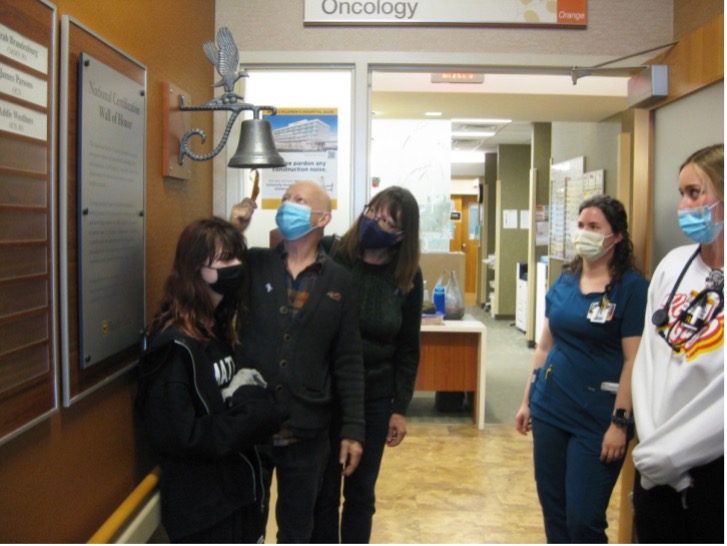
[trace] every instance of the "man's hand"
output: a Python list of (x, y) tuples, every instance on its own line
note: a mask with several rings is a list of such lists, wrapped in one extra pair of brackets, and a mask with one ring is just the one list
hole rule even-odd
[(252, 216), (257, 206), (255, 202), (251, 199), (246, 197), (239, 203), (233, 206), (230, 216), (230, 221), (239, 231), (244, 232), (249, 225)]
[(350, 476), (356, 469), (360, 461), (362, 455), (363, 449), (362, 445), (358, 441), (347, 439), (341, 440), (339, 462), (343, 470), (342, 471), (343, 475), (346, 477)]
[(405, 416), (401, 414), (393, 413), (390, 419), (386, 441), (386, 444), (390, 447), (396, 447), (402, 442), (407, 433), (406, 420)]

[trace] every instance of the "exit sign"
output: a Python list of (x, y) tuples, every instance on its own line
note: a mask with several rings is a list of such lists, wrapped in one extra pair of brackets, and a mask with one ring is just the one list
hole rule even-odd
[(458, 72), (446, 72), (442, 73), (431, 73), (431, 83), (473, 83), (480, 84), (484, 82), (484, 74), (480, 73)]

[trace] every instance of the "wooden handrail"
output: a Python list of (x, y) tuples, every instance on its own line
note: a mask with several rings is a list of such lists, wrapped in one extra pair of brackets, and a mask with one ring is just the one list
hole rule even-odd
[(111, 515), (94, 534), (88, 541), (89, 544), (108, 544), (120, 530), (139, 509), (145, 501), (157, 486), (161, 472), (158, 466), (152, 470)]

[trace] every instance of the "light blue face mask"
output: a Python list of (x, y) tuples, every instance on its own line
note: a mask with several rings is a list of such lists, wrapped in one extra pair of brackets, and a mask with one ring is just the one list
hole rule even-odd
[(314, 228), (311, 224), (311, 216), (312, 210), (310, 206), (294, 203), (288, 200), (281, 203), (276, 214), (276, 223), (280, 230), (285, 240), (293, 241), (300, 238), (311, 232)]
[(713, 222), (712, 217), (712, 210), (719, 202), (711, 205), (678, 210), (679, 224), (684, 234), (693, 241), (702, 244), (712, 243), (723, 229), (723, 221), (717, 222)]

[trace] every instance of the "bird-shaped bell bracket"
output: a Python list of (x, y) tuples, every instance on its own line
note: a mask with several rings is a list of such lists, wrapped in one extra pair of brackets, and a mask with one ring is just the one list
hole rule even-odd
[(252, 111), (255, 118), (242, 121), (238, 149), (227, 165), (233, 168), (271, 168), (285, 166), (286, 162), (278, 152), (274, 143), (270, 122), (260, 118), (260, 111), (267, 111), (274, 116), (277, 112), (274, 106), (258, 106), (244, 102), (244, 98), (234, 93), (234, 85), (237, 80), (248, 75), (244, 69), (238, 70), (238, 51), (231, 34), (227, 28), (223, 27), (217, 33), (217, 45), (212, 42), (205, 43), (203, 47), (206, 56), (215, 66), (221, 77), (214, 87), (223, 87), (225, 93), (201, 106), (189, 106), (184, 103), (183, 96), (179, 97), (179, 111), (227, 111), (231, 113), (228, 119), (221, 142), (210, 152), (205, 154), (195, 154), (188, 146), (189, 139), (196, 134), (204, 143), (207, 135), (200, 129), (190, 129), (180, 138), (179, 165), (183, 164), (184, 158), (188, 157), (195, 161), (203, 161), (215, 157), (224, 147), (237, 117), (243, 111)]

